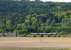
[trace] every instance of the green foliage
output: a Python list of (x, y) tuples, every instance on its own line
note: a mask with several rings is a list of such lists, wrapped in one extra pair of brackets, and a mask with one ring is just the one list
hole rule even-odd
[[(6, 1), (5, 3), (5, 1), (1, 1), (0, 4), (1, 5), (3, 6), (4, 4), (4, 7), (2, 7), (3, 9), (0, 9), (1, 12), (2, 10), (3, 13), (2, 12), (3, 15), (0, 15), (0, 32), (13, 32), (11, 33), (15, 32), (21, 34), (28, 34), (32, 32), (39, 32), (44, 33), (42, 32), (46, 33), (45, 32), (47, 33), (52, 32), (56, 32), (58, 34), (64, 34), (62, 33), (67, 34), (67, 33), (70, 34), (71, 33), (70, 29), (71, 31), (71, 4), (69, 3), (59, 3), (45, 2), (37, 1), (33, 2), (27, 1), (20, 2), (19, 0), (19, 2), (15, 1)], [(4, 8), (6, 6), (7, 6), (9, 7), (4, 9)], [(8, 11), (8, 15), (4, 15), (6, 14), (7, 14)], [(3, 12), (4, 11), (6, 11), (6, 13)], [(1, 3), (2, 2), (2, 5)], [(7, 3), (9, 4), (6, 4)]]

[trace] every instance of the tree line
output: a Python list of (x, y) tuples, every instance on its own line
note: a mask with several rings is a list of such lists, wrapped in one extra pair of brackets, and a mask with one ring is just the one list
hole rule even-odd
[(54, 32), (60, 35), (64, 35), (71, 34), (71, 30), (70, 32), (71, 28), (71, 3), (60, 3), (50, 2), (46, 2), (36, 1), (38, 2), (34, 1), (35, 2), (31, 1), (33, 2), (29, 1), (18, 1), (20, 2), (16, 1), (1, 1), (0, 4), (1, 5), (0, 8), (0, 33), (3, 33), (4, 36), (4, 33), (9, 33), (7, 32), (15, 33), (20, 35), (27, 34), (25, 35), (32, 33), (47, 33)]

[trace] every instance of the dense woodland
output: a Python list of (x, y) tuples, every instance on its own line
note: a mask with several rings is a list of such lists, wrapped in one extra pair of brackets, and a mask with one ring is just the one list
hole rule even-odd
[(5, 33), (10, 33), (8, 32), (12, 33), (16, 33), (16, 37), (18, 35), (25, 35), (33, 33), (53, 33), (54, 32), (58, 34), (56, 35), (71, 35), (71, 3), (65, 3), (61, 2), (63, 3), (53, 2), (43, 2), (38, 0), (34, 1), (30, 1), (26, 0), (18, 1), (8, 0), (10, 1), (4, 0), (0, 0), (0, 34), (1, 32), (4, 37), (5, 35)]

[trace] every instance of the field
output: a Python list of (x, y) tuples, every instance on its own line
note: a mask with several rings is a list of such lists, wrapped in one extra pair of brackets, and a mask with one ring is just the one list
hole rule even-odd
[(27, 37), (4, 37), (6, 38), (2, 37), (0, 39), (0, 50), (71, 50), (71, 49), (67, 49), (70, 48), (71, 48), (71, 38), (67, 38), (61, 37), (60, 38), (56, 37), (57, 38), (51, 37), (45, 37), (41, 38), (43, 37), (35, 37), (37, 38), (32, 37), (34, 38), (30, 37), (25, 38)]
[(71, 49), (65, 48), (0, 48), (0, 50), (69, 50)]

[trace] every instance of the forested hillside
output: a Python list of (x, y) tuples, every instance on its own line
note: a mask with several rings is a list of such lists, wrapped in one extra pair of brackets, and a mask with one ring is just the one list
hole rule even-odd
[(16, 33), (16, 35), (17, 37), (17, 34), (22, 35), (27, 34), (25, 35), (32, 33), (49, 33), (54, 32), (58, 34), (59, 35), (68, 35), (69, 34), (70, 36), (71, 32), (71, 3), (65, 3), (61, 2), (63, 3), (50, 2), (46, 2), (36, 1), (38, 0), (34, 1), (23, 0), (21, 1), (14, 1), (8, 0), (10, 1), (3, 0), (5, 1), (1, 0), (3, 1), (0, 0), (0, 34), (1, 32), (4, 37), (5, 35), (5, 33), (11, 32), (12, 33)]

